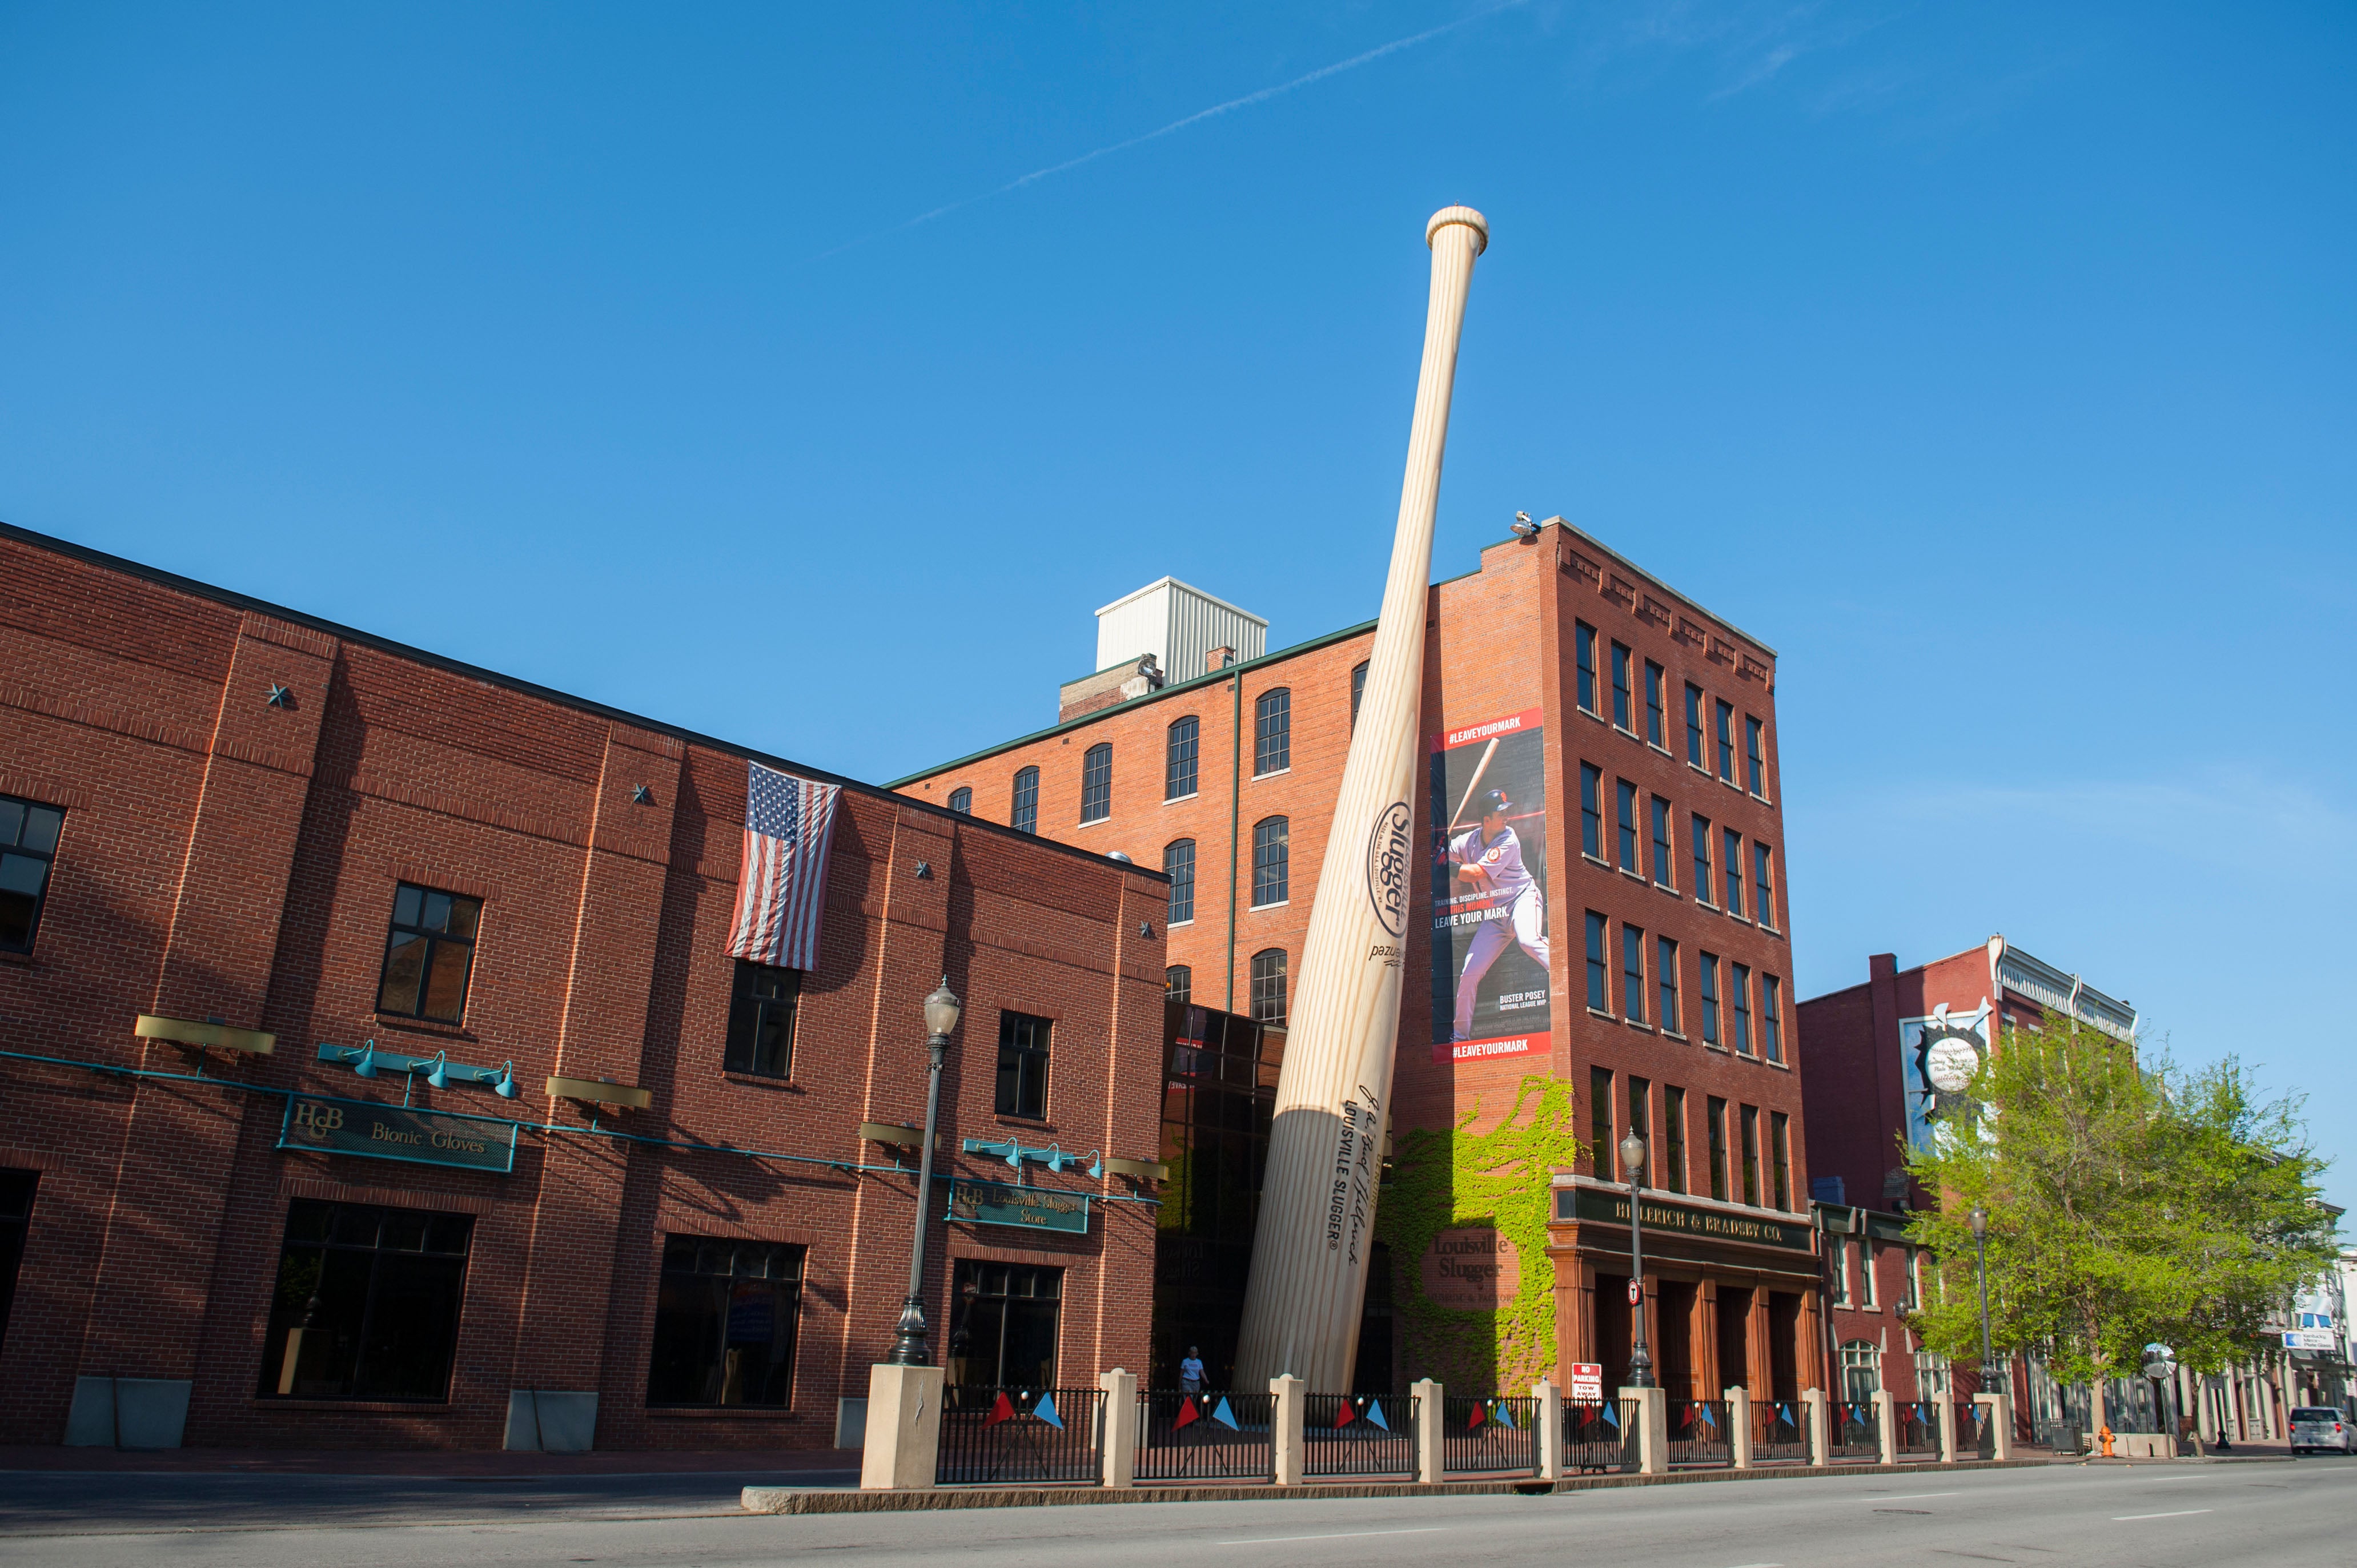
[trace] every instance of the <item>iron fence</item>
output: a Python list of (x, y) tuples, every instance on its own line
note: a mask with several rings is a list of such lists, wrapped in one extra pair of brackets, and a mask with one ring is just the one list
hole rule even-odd
[(1953, 1405), (1958, 1457), (1971, 1456), (1985, 1460), (1994, 1459), (1994, 1435), (1987, 1420), (1986, 1407), (1969, 1400), (1953, 1402)]
[(1751, 1404), (1751, 1457), (1754, 1464), (1809, 1461), (1808, 1439), (1800, 1406), (1789, 1402), (1761, 1401)]
[(1894, 1409), (1894, 1450), (1899, 1455), (1937, 1455), (1940, 1442), (1935, 1406), (1932, 1402), (1920, 1401), (1896, 1405)]
[(1137, 1480), (1274, 1479), (1272, 1425), (1274, 1395), (1239, 1392), (1155, 1391), (1138, 1396), (1135, 1418), (1139, 1423), (1135, 1475)]
[(1467, 1398), (1444, 1395), (1443, 1470), (1454, 1473), (1491, 1473), (1536, 1469), (1534, 1425), (1538, 1418), (1538, 1401), (1530, 1397)]
[(1665, 1400), (1670, 1466), (1694, 1467), (1727, 1466), (1732, 1465), (1731, 1412), (1728, 1401)]
[(1634, 1404), (1577, 1403), (1566, 1401), (1562, 1404), (1563, 1437), (1563, 1465), (1566, 1473), (1618, 1471), (1623, 1467), (1624, 1453), (1633, 1453), (1634, 1427), (1631, 1416)]
[(1878, 1460), (1880, 1456), (1879, 1436), (1872, 1404), (1868, 1402), (1841, 1402), (1828, 1412), (1831, 1433), (1831, 1458), (1835, 1460)]
[(948, 1485), (1023, 1482), (1093, 1483), (1101, 1480), (1100, 1440), (1103, 1394), (1097, 1389), (1022, 1389), (954, 1384), (943, 1390), (936, 1472), (936, 1484)]
[(1415, 1472), (1415, 1426), (1420, 1402), (1415, 1396), (1323, 1394), (1305, 1395), (1303, 1443), (1303, 1477), (1372, 1476), (1410, 1476)]

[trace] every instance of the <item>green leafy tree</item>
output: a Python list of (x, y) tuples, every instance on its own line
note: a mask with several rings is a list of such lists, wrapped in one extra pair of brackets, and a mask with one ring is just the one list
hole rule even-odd
[(2296, 1099), (2265, 1100), (2235, 1058), (2188, 1073), (2164, 1058), (2139, 1063), (2133, 1047), (2064, 1022), (2041, 1029), (2007, 1029), (1956, 1107), (1940, 1120), (1932, 1149), (1906, 1151), (1910, 1173), (1940, 1203), (1910, 1223), (1910, 1238), (1941, 1258), (1943, 1289), (1914, 1316), (1914, 1326), (1929, 1348), (1976, 1363), (1981, 1341), (1969, 1211), (1986, 1208), (1990, 1336), (1999, 1351), (2039, 1348), (2055, 1376), (2069, 1383), (2134, 1374), (2146, 1342), (2168, 1342), (2196, 1370), (2218, 1370), (2250, 1353), (2269, 1313), (2332, 1262), (2333, 1217), (2317, 1203), (2321, 1164), (2305, 1143)]

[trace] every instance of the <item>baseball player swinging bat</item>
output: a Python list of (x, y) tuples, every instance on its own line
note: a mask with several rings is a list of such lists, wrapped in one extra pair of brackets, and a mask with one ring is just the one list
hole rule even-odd
[(1313, 1391), (1350, 1388), (1372, 1236), (1376, 1187), (1390, 1102), (1415, 848), (1415, 789), (1431, 549), (1459, 334), (1474, 260), (1487, 245), (1487, 220), (1468, 207), (1449, 207), (1432, 216), (1426, 231), (1432, 261), (1427, 324), (1392, 556), (1361, 700), (1317, 886), (1277, 1090), (1233, 1384), (1254, 1390), (1280, 1372), (1300, 1376)]
[(1473, 935), (1457, 982), (1453, 1039), (1460, 1041), (1471, 1038), (1472, 1015), (1480, 982), (1510, 943), (1516, 944), (1547, 974), (1550, 959), (1543, 896), (1538, 880), (1525, 868), (1520, 837), (1506, 819), (1513, 805), (1502, 789), (1491, 789), (1481, 800), (1480, 823), (1450, 843), (1449, 862), (1455, 875), (1472, 891), (1494, 893), (1499, 898)]

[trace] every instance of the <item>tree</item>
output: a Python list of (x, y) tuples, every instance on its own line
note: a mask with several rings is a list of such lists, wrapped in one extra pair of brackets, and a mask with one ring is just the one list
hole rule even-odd
[(2237, 1058), (2186, 1072), (2164, 1058), (2140, 1065), (2132, 1046), (2062, 1020), (2042, 1029), (2008, 1028), (1964, 1094), (1965, 1105), (1941, 1120), (1932, 1148), (1907, 1150), (1910, 1172), (1940, 1203), (1911, 1221), (1910, 1237), (1942, 1259), (1943, 1293), (1923, 1304), (1912, 1324), (1930, 1349), (1977, 1361), (1980, 1337), (1969, 1210), (1986, 1208), (1991, 1339), (1999, 1349), (2041, 1348), (2055, 1377), (2074, 1383), (2132, 1374), (2147, 1341), (2169, 1343), (2194, 1370), (2216, 1371), (2250, 1355), (2271, 1311), (2332, 1262), (2334, 1218), (2317, 1202), (2321, 1164), (2306, 1144), (2296, 1099), (2265, 1100)]

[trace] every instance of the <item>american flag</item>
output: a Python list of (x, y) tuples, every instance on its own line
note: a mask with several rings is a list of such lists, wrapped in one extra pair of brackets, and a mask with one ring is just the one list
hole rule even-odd
[(748, 761), (748, 801), (740, 886), (729, 955), (776, 966), (810, 970), (816, 964), (829, 848), (841, 787), (812, 782)]

